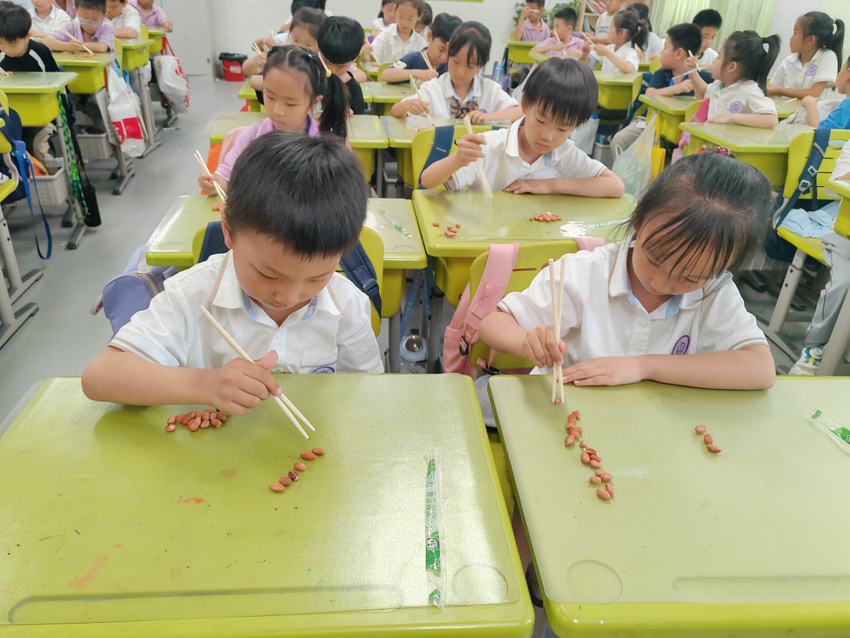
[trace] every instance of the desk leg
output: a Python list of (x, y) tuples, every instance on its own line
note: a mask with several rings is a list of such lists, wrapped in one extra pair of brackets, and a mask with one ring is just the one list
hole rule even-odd
[(70, 175), (70, 164), (68, 152), (61, 116), (61, 115), (56, 118), (55, 124), (59, 132), (60, 148), (62, 154), (65, 170), (67, 185), (70, 198), (69, 206), (63, 219), (63, 226), (73, 226), (74, 228), (67, 244), (67, 249), (76, 249), (85, 233), (87, 228), (83, 222), (83, 212), (81, 204), (74, 195)]
[[(12, 304), (31, 286), (43, 276), (43, 271), (36, 269), (21, 277), (7, 222), (0, 206), (0, 256), (9, 286), (3, 298)], [(7, 323), (5, 316), (2, 323)]]
[(383, 184), (384, 174), (384, 149), (376, 149), (376, 189), (378, 198), (384, 198), (384, 188)]
[(817, 376), (833, 376), (837, 367), (841, 363), (849, 341), (850, 341), (850, 294), (846, 295), (828, 343), (825, 348), (822, 360), (818, 367)]
[[(441, 352), (441, 339), (443, 331), (441, 324), (442, 311), (445, 295), (441, 292), (434, 289), (434, 293), (431, 300), (431, 312), (428, 335), (428, 352), (427, 373), (435, 373), (439, 372), (439, 356)], [(426, 291), (426, 294), (431, 294), (431, 291)]]
[(141, 156), (144, 158), (163, 143), (155, 138), (159, 132), (153, 114), (149, 86), (140, 67), (132, 72), (137, 74), (143, 120), (148, 134), (148, 144)]
[(400, 373), (400, 340), (401, 338), (400, 331), (401, 311), (399, 309), (389, 320), (389, 365), (391, 373)]
[(119, 146), (113, 146), (114, 152), (118, 165), (116, 170), (112, 176), (119, 180), (112, 192), (113, 195), (121, 195), (124, 189), (134, 175), (134, 170), (123, 154)]

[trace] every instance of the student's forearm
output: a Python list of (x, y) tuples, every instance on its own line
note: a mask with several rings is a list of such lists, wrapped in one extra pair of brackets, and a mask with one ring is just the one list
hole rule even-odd
[(805, 108), (806, 110), (807, 124), (814, 128), (819, 128), (820, 120), (816, 104), (806, 104)]
[(550, 44), (548, 45), (538, 45), (532, 48), (530, 52), (532, 54), (540, 54), (548, 52), (557, 49), (559, 49), (561, 45), (557, 44)]
[(520, 17), (513, 33), (513, 41), (522, 41), (522, 27), (523, 19), (524, 18)]
[(139, 32), (131, 27), (123, 27), (115, 30), (115, 37), (133, 39), (139, 37)]
[(774, 128), (779, 124), (778, 116), (774, 114), (733, 114), (730, 120), (733, 123), (758, 128)]
[(87, 42), (83, 44), (93, 52), (98, 53), (104, 53), (110, 50), (109, 44), (105, 42)]
[(480, 338), (489, 346), (496, 351), (517, 356), (523, 356), (523, 347), (528, 331), (518, 325), (514, 317), (508, 313), (497, 310), (484, 318), (481, 322), (479, 328)]
[(674, 96), (679, 94), (679, 89), (678, 85), (673, 85), (668, 87), (658, 88), (647, 88), (646, 93), (647, 96)]
[(69, 52), (77, 50), (77, 47), (72, 43), (58, 40), (50, 36), (44, 37), (43, 44), (46, 46), (52, 51), (65, 52)]
[(250, 77), (249, 81), (249, 85), (252, 89), (262, 91), (263, 89), (263, 76), (258, 74), (259, 75), (254, 75)]
[(382, 72), (381, 81), (390, 83), (399, 82), (403, 82), (409, 80), (412, 74), (411, 69), (401, 69), (389, 67)]
[(705, 94), (708, 84), (706, 83), (698, 72), (692, 73), (687, 77), (691, 80), (694, 93), (696, 98), (701, 100), (704, 98)]
[(646, 355), (639, 357), (644, 379), (648, 379), (663, 383), (695, 387), (715, 389), (754, 390), (771, 388), (775, 382), (775, 364), (769, 348), (763, 344), (742, 349), (702, 354), (684, 355)]
[(243, 71), (246, 76), (252, 76), (256, 75), (261, 71), (261, 67), (258, 63), (257, 56), (253, 56), (245, 61), (243, 64)]
[(435, 188), (445, 183), (459, 170), (464, 166), (457, 153), (451, 155), (430, 165), (421, 175), (421, 183), (426, 188)]
[(393, 105), (391, 109), (391, 115), (395, 117), (404, 117), (408, 114), (409, 104), (404, 101), (402, 101)]
[(209, 386), (208, 377), (210, 371), (201, 369), (173, 367), (157, 364), (131, 353), (109, 347), (103, 351), (84, 371), (82, 377), (82, 389), (87, 397), (96, 401), (106, 401), (132, 405), (174, 405), (211, 403), (204, 389)]
[(808, 88), (801, 88), (797, 89), (780, 87), (775, 85), (768, 85), (768, 95), (776, 95), (791, 98), (797, 98), (801, 99), (808, 96), (819, 98), (826, 87), (827, 82), (819, 82)]
[(622, 196), (624, 192), (624, 185), (620, 178), (611, 171), (606, 169), (601, 175), (593, 178), (580, 178), (576, 179), (564, 178), (554, 178), (541, 181), (550, 185), (551, 193), (590, 197), (606, 197), (617, 198)]
[(483, 119), (485, 121), (499, 121), (508, 120), (512, 122), (517, 121), (523, 114), (521, 105), (517, 105), (512, 107), (491, 113), (487, 113)]
[(633, 73), (635, 69), (633, 64), (620, 57), (614, 54), (608, 56), (614, 64), (618, 69), (620, 71), (624, 73)]

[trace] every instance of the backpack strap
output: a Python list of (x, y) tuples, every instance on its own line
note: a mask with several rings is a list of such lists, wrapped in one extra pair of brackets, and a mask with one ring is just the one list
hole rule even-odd
[(379, 316), (382, 311), (382, 302), (375, 269), (362, 244), (358, 241), (353, 248), (343, 255), (340, 261), (340, 265), (349, 280), (368, 296)]
[(31, 216), (33, 223), (33, 229), (38, 255), (42, 260), (47, 260), (51, 258), (53, 244), (51, 231), (40, 199), (40, 195), (36, 185), (35, 189), (39, 207), (47, 239), (47, 245), (46, 256), (41, 251), (36, 229), (36, 222), (29, 185), (29, 177), (31, 176), (35, 185), (35, 173), (24, 142), (20, 140), (15, 140), (12, 153), (17, 162), (19, 175), (22, 182)]
[(817, 191), (817, 174), (824, 157), (825, 151), (828, 148), (831, 130), (824, 128), (815, 129), (811, 151), (804, 167), (800, 174), (797, 187), (792, 195), (784, 201), (774, 215), (774, 229), (778, 228), (795, 205), (801, 196), (810, 190), (812, 191), (812, 210), (816, 210), (818, 206)]

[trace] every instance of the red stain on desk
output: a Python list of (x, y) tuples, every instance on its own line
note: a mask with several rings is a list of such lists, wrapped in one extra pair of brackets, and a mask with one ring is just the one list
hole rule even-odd
[(120, 543), (115, 543), (114, 546), (115, 548), (119, 549), (123, 547), (123, 544), (119, 542)]
[(226, 470), (222, 470), (221, 473), (224, 478), (230, 478), (236, 474), (237, 470), (233, 469), (230, 469)]
[(95, 575), (104, 565), (108, 559), (108, 556), (102, 555), (97, 558), (87, 573), (81, 578), (70, 581), (67, 585), (68, 587), (73, 586), (77, 587), (79, 589), (84, 589), (89, 583)]
[(189, 497), (182, 499), (178, 499), (177, 503), (188, 503), (199, 504), (205, 502), (203, 498), (195, 497)]

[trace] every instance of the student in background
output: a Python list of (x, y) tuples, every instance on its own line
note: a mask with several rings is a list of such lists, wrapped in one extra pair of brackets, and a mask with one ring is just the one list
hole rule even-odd
[[(446, 13), (441, 13), (436, 16), (430, 29), (426, 36), (428, 47), (420, 52), (410, 52), (384, 70), (382, 81), (393, 83), (408, 81), (412, 77), (424, 82), (438, 77), (447, 71), (447, 55), (450, 41), (453, 34), (462, 23), (460, 18)], [(429, 69), (422, 54), (428, 58), (432, 68)]]
[[(726, 39), (712, 69), (715, 81), (708, 85), (698, 73), (691, 73), (690, 77), (697, 99), (710, 98), (707, 122), (733, 123), (760, 128), (774, 128), (778, 123), (776, 105), (765, 94), (767, 76), (779, 52), (780, 40), (778, 34), (763, 38), (754, 31), (739, 31), (732, 34)], [(688, 59), (690, 69), (697, 65), (696, 56)]]
[(32, 0), (33, 8), (29, 10), (32, 21), (32, 27), (31, 36), (41, 38), (56, 31), (61, 27), (66, 27), (71, 22), (71, 18), (63, 10), (58, 8), (51, 0)]
[(173, 25), (162, 8), (154, 4), (154, 0), (129, 0), (130, 4), (139, 11), (142, 22), (147, 28), (161, 28), (170, 33), (173, 29)]
[(448, 57), (448, 72), (421, 85), (420, 89), (421, 101), (415, 94), (392, 106), (391, 114), (396, 117), (403, 117), (407, 114), (420, 115), (428, 111), (434, 119), (462, 118), (468, 114), (473, 125), (484, 121), (515, 120), (522, 116), (522, 109), (516, 101), (502, 90), (501, 86), (489, 79), (483, 78), (480, 73), (488, 62), (492, 43), (490, 32), (483, 24), (473, 21), (469, 21), (462, 24), (454, 33), (449, 44)]
[[(806, 110), (808, 125), (817, 128), (840, 129), (845, 130), (850, 129), (850, 99), (846, 98), (822, 120), (818, 111), (818, 98), (813, 96), (805, 96), (802, 101), (802, 105)], [(836, 78), (836, 91), (845, 96), (850, 95), (850, 57), (844, 63)], [(849, 150), (850, 145), (845, 145)]]
[[(340, 78), (326, 69), (318, 54), (299, 47), (288, 45), (273, 49), (266, 62), (262, 77), (264, 102), (268, 117), (244, 128), (231, 149), (217, 168), (214, 178), (223, 189), (227, 190), (233, 167), (237, 159), (253, 140), (275, 130), (296, 132), (316, 137), (330, 132), (345, 140), (347, 135), (346, 123), (349, 109), (346, 89)], [(209, 195), (217, 194), (208, 173), (201, 173), (198, 179), (199, 185)], [(322, 116), (320, 122), (316, 122), (309, 113), (322, 104)]]
[(72, 20), (76, 17), (76, 13), (75, 0), (54, 0), (54, 4), (60, 9), (67, 13)]
[(567, 7), (555, 12), (552, 31), (557, 34), (557, 38), (553, 35), (530, 50), (532, 54), (544, 54), (548, 57), (556, 56), (577, 58), (581, 57), (581, 52), (584, 42), (583, 38), (574, 32), (577, 22), (577, 15), (574, 9)]
[(551, 58), (540, 65), (529, 77), (522, 100), (523, 117), (510, 127), (462, 137), (458, 142), (458, 151), (434, 163), (422, 172), (421, 181), (424, 188), (433, 188), (444, 183), (449, 190), (481, 190), (479, 172), (474, 163), (480, 159), (492, 189), (517, 193), (548, 194), (555, 193), (599, 197), (620, 197), (624, 190), (622, 181), (601, 163), (589, 157), (568, 138), (574, 130), (592, 116), (598, 102), (598, 87), (592, 71), (574, 60)]
[(115, 37), (122, 38), (138, 38), (141, 34), (141, 18), (139, 12), (133, 7), (129, 5), (127, 0), (107, 0), (106, 13), (106, 18), (105, 22), (111, 25), (115, 31)]
[(414, 27), (422, 15), (423, 5), (423, 0), (398, 0), (398, 5), (395, 23), (388, 26), (374, 39), (371, 45), (365, 45), (361, 50), (361, 58), (366, 52), (366, 56), (384, 63), (397, 61), (410, 51), (420, 51), (427, 46), (426, 40), (416, 32)]
[(649, 7), (645, 4), (639, 2), (629, 6), (627, 9), (634, 12), (638, 15), (640, 22), (646, 26), (647, 32), (647, 38), (645, 46), (639, 50), (639, 57), (642, 59), (651, 60), (659, 57), (663, 47), (663, 42), (652, 30), (652, 26), (649, 17)]
[(426, 38), (426, 32), (432, 24), (433, 16), (433, 12), (431, 6), (427, 2), (423, 2), (423, 11), (421, 16), (415, 27), (416, 32)]
[(326, 0), (293, 0), (291, 7), (291, 11), (290, 15), (280, 29), (283, 32), (288, 32), (291, 28), (291, 23), (295, 13), (301, 8), (315, 8), (322, 12), (326, 17), (330, 17), (334, 15), (330, 10), (326, 9)]
[(611, 42), (609, 39), (609, 30), (617, 13), (623, 8), (623, 0), (605, 0), (606, 12), (600, 15), (597, 19), (596, 23), (595, 36), (589, 36), (593, 42), (607, 44)]
[(398, 6), (396, 0), (382, 0), (381, 10), (380, 11), (377, 18), (372, 22), (372, 38), (374, 39), (382, 30), (395, 23)]
[(335, 16), (327, 19), (318, 32), (318, 42), (319, 50), (329, 70), (342, 81), (347, 90), (349, 107), (354, 115), (362, 115), (367, 111), (360, 83), (350, 74), (349, 70), (359, 54), (365, 35), (363, 28), (358, 22), (350, 18)]
[[(229, 252), (216, 255), (169, 279), (147, 309), (136, 313), (82, 374), (82, 389), (90, 399), (135, 405), (210, 404), (229, 415), (248, 413), (271, 395), (282, 393), (271, 372), (381, 373), (383, 368), (377, 342), (372, 331), (370, 300), (342, 275), (334, 273), (341, 256), (358, 241), (367, 213), (367, 194), (361, 166), (355, 156), (338, 139), (315, 139), (289, 132), (277, 132), (253, 141), (234, 166), (234, 181), (222, 218), (222, 229)], [(198, 307), (205, 306), (255, 361), (241, 359), (202, 315)]]
[(542, 42), (550, 37), (550, 31), (548, 26), (542, 18), (544, 10), (544, 0), (527, 0), (520, 13), (513, 35), (513, 39), (519, 41), (538, 42)]
[[(702, 35), (699, 28), (693, 24), (687, 23), (673, 26), (669, 29), (660, 58), (661, 68), (653, 73), (645, 95), (670, 96), (694, 96), (693, 83), (687, 76), (681, 77), (689, 70), (686, 64), (689, 57), (689, 52), (698, 49), (702, 40)], [(645, 117), (634, 118), (631, 123), (616, 134), (611, 140), (611, 148), (615, 158), (633, 144), (647, 126)], [(700, 70), (704, 82), (709, 83), (713, 81), (712, 75)]]
[(771, 388), (775, 381), (775, 364), (765, 337), (748, 311), (730, 275), (743, 267), (761, 244), (770, 219), (772, 196), (767, 178), (755, 168), (737, 160), (712, 153), (691, 155), (668, 167), (652, 183), (632, 213), (630, 236), (622, 242), (563, 256), (566, 266), (560, 336), (554, 337), (550, 271), (560, 272), (560, 262), (540, 272), (525, 291), (508, 294), (480, 324), (480, 338), (497, 351), (530, 359), (536, 366), (534, 373), (548, 373), (555, 364), (564, 365), (563, 381), (578, 386), (617, 386), (648, 380), (691, 387), (750, 390)]
[[(317, 9), (303, 7), (298, 10), (291, 20), (291, 27), (287, 38), (290, 45), (304, 48), (314, 52), (318, 52), (318, 33), (326, 18), (325, 14)], [(255, 76), (264, 68), (268, 54), (267, 52), (261, 52), (247, 59), (243, 64), (243, 71), (246, 76)], [(251, 86), (257, 90), (262, 90), (262, 83), (255, 86), (253, 82)], [(272, 44), (269, 49), (275, 46), (284, 46)], [(269, 44), (261, 38), (267, 46)]]
[(692, 21), (695, 24), (701, 29), (703, 39), (702, 44), (698, 52), (699, 60), (700, 65), (710, 67), (718, 56), (718, 52), (712, 48), (718, 33), (722, 25), (722, 17), (720, 13), (713, 9), (705, 9), (697, 13)]
[(790, 43), (791, 55), (784, 60), (773, 75), (767, 87), (767, 95), (778, 95), (791, 98), (820, 97), (824, 90), (834, 86), (839, 66), (843, 58), (844, 24), (841, 19), (833, 20), (825, 13), (814, 11), (801, 16), (795, 23)]
[(45, 37), (43, 43), (53, 51), (83, 52), (81, 41), (93, 52), (106, 52), (114, 50), (114, 43), (115, 33), (111, 25), (104, 23), (106, 8), (106, 0), (76, 0), (76, 18), (63, 29), (74, 36), (78, 41), (74, 41), (63, 31), (57, 31)]
[[(594, 45), (595, 58), (602, 58), (602, 72), (613, 72), (632, 73), (638, 70), (639, 58), (636, 47), (645, 47), (648, 31), (648, 27), (640, 21), (637, 14), (632, 11), (623, 11), (616, 15), (608, 32), (608, 39), (611, 44), (598, 43)], [(582, 50), (583, 59), (587, 58), (591, 50), (591, 45), (586, 42)]]

